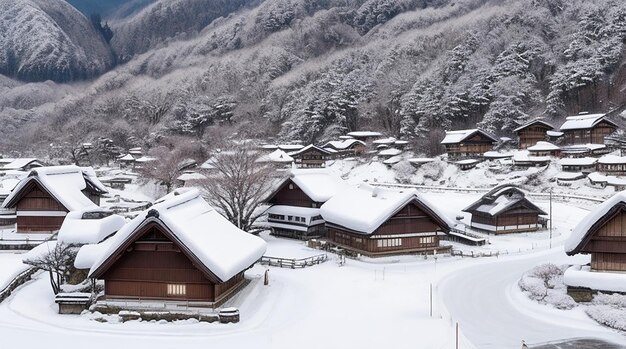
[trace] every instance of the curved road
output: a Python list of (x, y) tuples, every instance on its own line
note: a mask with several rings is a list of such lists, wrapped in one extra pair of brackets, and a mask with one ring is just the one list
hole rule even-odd
[(520, 349), (522, 339), (529, 345), (575, 338), (596, 338), (622, 345), (626, 345), (626, 337), (597, 324), (585, 316), (580, 309), (569, 311), (559, 311), (539, 305), (524, 298), (516, 291), (517, 283), (523, 273), (539, 264), (553, 262), (557, 264), (572, 263), (572, 259), (564, 255), (561, 247), (550, 250), (516, 257), (493, 259), (485, 263), (476, 263), (444, 278), (439, 284), (438, 293), (454, 321), (458, 323), (463, 334), (477, 349)]

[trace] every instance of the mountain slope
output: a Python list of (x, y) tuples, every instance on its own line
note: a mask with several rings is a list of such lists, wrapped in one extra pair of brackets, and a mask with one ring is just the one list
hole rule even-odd
[(90, 78), (101, 74), (114, 65), (113, 56), (107, 44), (83, 15), (63, 0), (0, 0), (0, 37), (0, 74), (28, 81), (67, 81)]

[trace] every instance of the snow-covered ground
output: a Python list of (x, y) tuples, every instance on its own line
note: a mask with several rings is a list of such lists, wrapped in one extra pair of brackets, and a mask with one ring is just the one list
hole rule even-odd
[(4, 289), (15, 277), (29, 268), (29, 266), (22, 263), (22, 257), (21, 253), (9, 252), (0, 252), (0, 290)]
[[(317, 348), (322, 347), (367, 348), (382, 347), (405, 348), (454, 348), (454, 323), (460, 322), (461, 348), (519, 348), (522, 338), (531, 343), (574, 337), (596, 337), (626, 344), (625, 337), (597, 324), (578, 310), (559, 311), (531, 302), (517, 289), (517, 281), (523, 273), (536, 265), (549, 261), (563, 263), (586, 262), (585, 258), (566, 257), (562, 249), (563, 240), (586, 213), (582, 204), (571, 205), (557, 201), (554, 206), (555, 231), (552, 250), (545, 248), (549, 242), (547, 232), (516, 235), (489, 236), (491, 244), (484, 249), (518, 249), (518, 253), (488, 258), (431, 257), (415, 256), (389, 257), (377, 259), (348, 260), (344, 266), (339, 266), (335, 254), (326, 263), (303, 269), (270, 268), (270, 286), (263, 286), (261, 278), (266, 267), (257, 265), (246, 273), (253, 281), (242, 293), (226, 305), (239, 307), (243, 320), (237, 324), (209, 324), (190, 321), (163, 324), (146, 322), (102, 323), (92, 320), (96, 315), (58, 315), (49, 283), (45, 274), (19, 288), (17, 292), (0, 305), (0, 332), (3, 344), (23, 348), (39, 348), (43, 342), (49, 348), (66, 348), (70, 342), (72, 347), (108, 348), (115, 346), (149, 346), (156, 349), (190, 346), (211, 346), (271, 348)], [(305, 258), (322, 252), (305, 247), (304, 242), (262, 235), (268, 243), (267, 255), (289, 258)], [(453, 217), (480, 195), (427, 192), (424, 196)], [(434, 315), (430, 316), (430, 284), (434, 286)], [(547, 202), (538, 202), (545, 209)], [(2, 262), (0, 270), (6, 269)]]

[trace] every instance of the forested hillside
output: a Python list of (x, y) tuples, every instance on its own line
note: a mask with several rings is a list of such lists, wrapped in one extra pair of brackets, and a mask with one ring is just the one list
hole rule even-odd
[[(444, 130), (479, 125), (498, 135), (511, 135), (513, 129), (530, 118), (544, 116), (558, 124), (566, 115), (583, 111), (604, 112), (620, 108), (626, 100), (626, 68), (623, 54), (626, 37), (626, 3), (618, 0), (457, 0), (275, 0), (269, 1), (159, 0), (136, 14), (113, 24), (113, 51), (124, 63), (89, 83), (58, 85), (58, 89), (49, 89), (46, 84), (31, 85), (0, 78), (0, 86), (12, 91), (11, 98), (0, 99), (0, 117), (26, 131), (3, 140), (5, 148), (69, 141), (89, 140), (101, 136), (111, 137), (120, 145), (154, 145), (167, 135), (190, 137), (210, 146), (215, 139), (226, 137), (274, 137), (284, 140), (322, 141), (352, 130), (371, 128), (410, 139), (420, 147), (439, 141)], [(32, 90), (41, 91), (34, 102), (23, 95)], [(73, 130), (81, 136), (70, 139), (66, 130)]]

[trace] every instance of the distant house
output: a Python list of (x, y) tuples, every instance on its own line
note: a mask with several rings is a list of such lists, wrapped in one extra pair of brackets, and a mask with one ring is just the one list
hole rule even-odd
[(279, 149), (275, 149), (275, 150), (268, 154), (264, 154), (257, 159), (256, 162), (263, 163), (269, 163), (279, 165), (283, 165), (287, 166), (291, 164), (294, 160), (293, 158), (284, 151)]
[(590, 157), (584, 157), (582, 158), (563, 158), (559, 160), (559, 164), (563, 172), (578, 172), (588, 174), (596, 171), (596, 164), (598, 159)]
[(325, 203), (321, 209), (322, 216), (326, 222), (327, 235), (326, 240), (331, 244), (357, 253), (374, 256), (404, 253), (431, 253), (437, 250), (444, 250), (450, 247), (440, 246), (440, 238), (448, 233), (454, 224), (434, 206), (421, 197), (415, 189), (398, 190), (378, 188), (366, 184), (362, 184), (339, 193)]
[(564, 246), (567, 255), (587, 254), (591, 256), (589, 266), (575, 266), (565, 271), (564, 280), (568, 288), (583, 288), (606, 291), (626, 292), (626, 242), (626, 193), (620, 192), (596, 207), (575, 227)]
[(626, 174), (626, 157), (621, 156), (609, 155), (605, 155), (597, 160), (597, 171), (607, 174), (623, 175)]
[(29, 171), (36, 168), (44, 166), (38, 159), (34, 158), (17, 158), (7, 163), (0, 168), (0, 170), (5, 171), (11, 171), (9, 170), (18, 171)]
[(50, 167), (41, 167), (31, 171), (27, 177), (20, 182), (2, 204), (2, 208), (16, 210), (17, 232), (55, 232), (60, 228), (67, 213), (71, 211), (98, 208), (100, 197), (108, 191), (105, 186), (97, 179), (94, 171), (90, 168), (82, 168), (75, 166), (54, 166)]
[(548, 214), (527, 199), (525, 193), (516, 187), (508, 185), (504, 185), (496, 187), (484, 195), (478, 200), (463, 210), (464, 211), (472, 214), (471, 223), (471, 227), (497, 234), (522, 232), (529, 231), (535, 231), (541, 228), (542, 224), (539, 216)]
[(515, 129), (514, 131), (519, 137), (518, 144), (519, 149), (526, 149), (531, 146), (537, 144), (537, 142), (546, 140), (548, 130), (549, 131), (554, 130), (554, 126), (540, 119), (535, 119)]
[(561, 151), (560, 147), (546, 141), (540, 141), (533, 145), (527, 148), (530, 156), (552, 156), (557, 157), (560, 155)]
[(192, 190), (160, 200), (146, 212), (141, 213), (117, 232), (105, 246), (99, 258), (90, 266), (89, 278), (104, 280), (104, 296), (105, 300), (134, 299), (164, 301), (184, 301), (196, 306), (208, 306), (221, 303), (238, 291), (245, 283), (244, 271), (254, 265), (265, 253), (266, 245), (262, 239), (238, 229), (204, 201), (197, 190)]
[(493, 148), (493, 144), (498, 141), (494, 137), (479, 129), (471, 129), (467, 130), (446, 131), (445, 138), (440, 142), (445, 148), (449, 158), (481, 157), (483, 153), (489, 151)]
[(266, 211), (268, 215), (268, 224), (273, 235), (302, 239), (324, 236), (325, 232), (324, 221), (319, 211), (321, 205), (342, 190), (346, 189), (347, 185), (340, 177), (329, 170), (323, 169), (292, 169), (288, 177), (279, 182), (272, 193), (268, 197), (266, 202), (272, 206)]
[(375, 139), (383, 137), (383, 134), (379, 132), (373, 131), (355, 131), (347, 133), (349, 134), (346, 135), (349, 136), (355, 139), (362, 141), (366, 143), (374, 140)]
[(585, 157), (589, 156), (596, 157), (601, 156), (607, 154), (611, 151), (606, 145), (602, 144), (594, 144), (588, 143), (586, 144), (582, 144), (565, 146), (561, 147), (561, 156), (576, 157)]
[(346, 139), (339, 141), (330, 141), (325, 144), (321, 147), (327, 150), (332, 149), (336, 151), (339, 157), (350, 156), (358, 156), (364, 153), (366, 145), (365, 142), (355, 139)]
[(331, 159), (333, 153), (329, 151), (311, 144), (297, 151), (288, 154), (294, 159), (294, 161), (297, 167), (304, 168), (320, 168), (325, 167), (326, 161)]
[(565, 123), (560, 127), (560, 131), (563, 132), (563, 139), (565, 144), (583, 144), (587, 143), (598, 144), (604, 144), (604, 137), (605, 137), (613, 133), (618, 127), (615, 123), (605, 118), (605, 114), (585, 114), (581, 115), (567, 117)]

